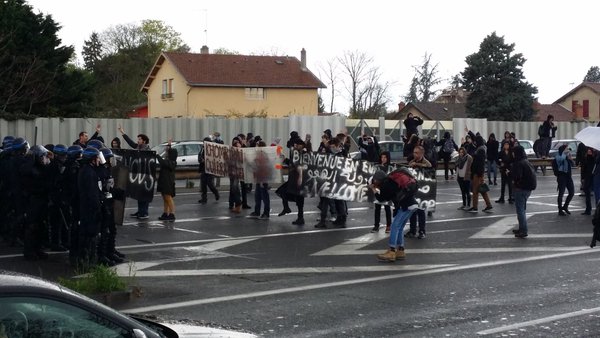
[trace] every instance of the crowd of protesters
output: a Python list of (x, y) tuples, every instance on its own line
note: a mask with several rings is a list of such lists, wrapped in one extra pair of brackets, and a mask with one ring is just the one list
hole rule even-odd
[[(0, 234), (9, 244), (23, 246), (24, 259), (37, 260), (47, 258), (46, 248), (52, 251), (68, 251), (73, 266), (89, 266), (95, 264), (115, 265), (124, 261), (124, 255), (114, 248), (116, 235), (114, 200), (124, 200), (126, 192), (115, 187), (111, 172), (114, 161), (113, 149), (121, 149), (121, 138), (115, 137), (109, 145), (105, 145), (99, 124), (91, 138), (83, 130), (70, 147), (61, 144), (29, 147), (27, 140), (8, 136), (3, 139), (0, 157)], [(438, 161), (443, 162), (444, 180), (456, 179), (463, 203), (458, 209), (473, 213), (479, 213), (479, 194), (484, 200), (483, 212), (492, 212), (490, 185), (500, 185), (499, 198), (494, 202), (514, 204), (519, 226), (514, 232), (516, 238), (525, 238), (529, 234), (525, 215), (527, 199), (536, 187), (535, 173), (514, 133), (507, 130), (499, 141), (492, 132), (486, 139), (479, 133), (466, 128), (459, 143), (447, 131), (440, 140), (419, 136), (418, 128), (424, 120), (409, 115), (404, 122), (407, 131), (404, 139), (404, 165), (414, 168), (437, 168)], [(370, 186), (375, 195), (373, 232), (379, 232), (381, 225), (381, 208), (385, 213), (385, 232), (391, 234), (389, 249), (378, 257), (382, 262), (405, 258), (403, 238), (426, 238), (426, 210), (419, 208), (414, 199), (415, 191), (409, 171), (392, 170), (392, 160), (389, 151), (381, 151), (377, 138), (370, 134), (362, 134), (355, 141), (360, 159), (374, 163), (378, 170)], [(305, 226), (302, 184), (308, 174), (290, 160), (292, 152), (315, 152), (349, 158), (352, 140), (345, 132), (334, 134), (328, 128), (323, 132), (319, 145), (314, 147), (309, 133), (303, 138), (294, 130), (285, 145), (288, 151), (283, 162), (288, 171), (288, 180), (273, 191), (281, 199), (282, 209), (278, 217), (293, 213), (289, 202), (295, 202), (298, 217), (291, 224)], [(592, 191), (598, 204), (600, 193), (600, 156), (597, 150), (581, 145), (573, 159), (572, 149), (564, 145), (559, 148), (552, 167), (557, 179), (557, 200), (558, 216), (570, 215), (569, 205), (574, 195), (572, 166), (581, 166), (582, 191), (586, 198), (585, 216), (592, 213)], [(239, 214), (244, 209), (254, 209), (246, 217), (268, 221), (272, 207), (270, 192), (274, 187), (264, 179), (247, 183), (233, 174), (229, 178), (229, 210)], [(156, 158), (160, 169), (157, 191), (161, 193), (164, 209), (158, 220), (175, 221), (175, 170), (177, 163), (177, 152), (168, 141), (164, 156)], [(319, 217), (314, 228), (346, 227), (348, 212), (347, 202), (320, 196), (318, 205)], [(207, 172), (202, 149), (198, 155), (200, 178), (200, 204), (207, 204), (209, 190), (219, 201), (218, 177)], [(548, 156), (549, 145), (557, 130), (550, 115), (540, 127), (535, 149), (540, 158)], [(235, 147), (285, 146), (278, 137), (268, 143), (252, 132), (235, 136), (228, 145)], [(122, 139), (134, 150), (150, 150), (150, 139), (144, 134), (138, 134), (135, 142), (118, 126)], [(130, 216), (143, 220), (149, 218), (149, 201), (137, 201), (137, 211)], [(202, 141), (226, 144), (216, 131)], [(254, 189), (254, 208), (249, 205), (248, 196)], [(410, 224), (409, 230), (404, 234), (404, 224)]]

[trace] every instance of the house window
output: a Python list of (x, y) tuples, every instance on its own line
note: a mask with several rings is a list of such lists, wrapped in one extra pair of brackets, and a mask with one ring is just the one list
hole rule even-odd
[(245, 88), (245, 95), (246, 99), (251, 100), (263, 100), (265, 97), (265, 92), (263, 88)]
[(173, 86), (173, 79), (163, 79), (162, 84), (162, 90), (161, 99), (165, 100), (168, 99), (173, 99), (174, 95)]
[(583, 100), (583, 118), (588, 119), (589, 119), (589, 100)]

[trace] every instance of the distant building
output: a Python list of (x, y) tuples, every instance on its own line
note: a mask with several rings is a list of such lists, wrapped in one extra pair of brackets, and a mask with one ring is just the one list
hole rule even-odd
[(579, 120), (600, 121), (600, 83), (590, 82), (584, 82), (579, 85), (555, 101), (554, 104), (558, 104), (573, 113), (572, 119)]
[(399, 111), (392, 118), (396, 120), (405, 120), (407, 116), (410, 112), (415, 116), (420, 116), (423, 120), (440, 121), (448, 121), (454, 118), (465, 118), (466, 116), (464, 103), (440, 103), (429, 102), (425, 103), (409, 103), (405, 105), (402, 102), (399, 106)]
[(575, 116), (573, 112), (556, 103), (550, 104), (541, 104), (535, 101), (534, 105), (534, 109), (536, 113), (534, 120), (544, 122), (548, 115), (553, 115), (555, 121), (560, 122), (566, 122), (573, 121)]
[(294, 57), (209, 54), (208, 47), (203, 46), (200, 54), (190, 53), (162, 52), (149, 73), (141, 91), (147, 95), (149, 117), (190, 117), (201, 118), (209, 116), (226, 116), (235, 117), (252, 116), (283, 117), (293, 115), (307, 115), (316, 116), (318, 112), (318, 89), (327, 87), (306, 67), (306, 52), (302, 48), (301, 61)]

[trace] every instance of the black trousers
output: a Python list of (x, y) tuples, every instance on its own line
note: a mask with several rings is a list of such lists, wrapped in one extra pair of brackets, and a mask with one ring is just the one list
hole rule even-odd
[[(571, 175), (564, 173), (562, 173), (557, 176), (558, 190), (557, 204), (559, 209), (567, 209), (574, 195), (574, 183)], [(565, 188), (568, 192), (568, 194), (564, 204), (562, 203), (565, 190)]]

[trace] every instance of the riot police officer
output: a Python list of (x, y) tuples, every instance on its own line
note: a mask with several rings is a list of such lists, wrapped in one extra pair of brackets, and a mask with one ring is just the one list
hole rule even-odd
[(102, 217), (101, 210), (101, 183), (97, 173), (102, 155), (98, 150), (92, 147), (87, 147), (82, 154), (81, 165), (78, 174), (79, 215), (80, 219), (78, 233), (78, 252), (77, 254), (78, 262), (85, 269), (96, 263), (96, 255)]
[(25, 209), (24, 244), (24, 256), (26, 260), (37, 260), (47, 258), (48, 254), (43, 251), (43, 239), (46, 233), (45, 224), (47, 216), (48, 196), (50, 185), (48, 165), (51, 163), (48, 157), (48, 150), (44, 147), (40, 145), (35, 145), (29, 152), (20, 168), (21, 181), (26, 200)]
[(65, 163), (65, 176), (66, 183), (63, 187), (63, 192), (65, 200), (68, 201), (70, 212), (69, 229), (70, 227), (69, 235), (70, 239), (69, 246), (69, 256), (71, 265), (76, 266), (79, 253), (78, 250), (79, 226), (79, 203), (78, 180), (78, 174), (80, 167), (79, 161), (81, 158), (83, 151), (80, 145), (72, 145), (67, 148), (67, 157)]
[(29, 143), (23, 138), (19, 137), (14, 139), (10, 148), (10, 156), (7, 165), (7, 174), (6, 183), (8, 207), (9, 213), (8, 218), (8, 228), (10, 245), (23, 245), (23, 226), (25, 214), (25, 208), (26, 198), (22, 184), (22, 180), (20, 174), (22, 165), (26, 162), (25, 154), (29, 151)]
[(54, 156), (50, 164), (50, 178), (51, 182), (49, 216), (50, 229), (50, 242), (51, 250), (59, 252), (66, 251), (69, 245), (69, 223), (71, 219), (71, 214), (69, 206), (69, 201), (65, 192), (67, 185), (67, 173), (66, 169), (67, 152), (68, 148), (64, 145), (58, 144), (53, 147)]

